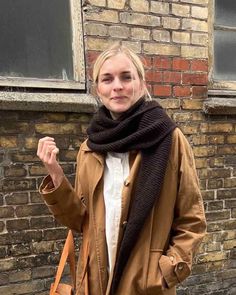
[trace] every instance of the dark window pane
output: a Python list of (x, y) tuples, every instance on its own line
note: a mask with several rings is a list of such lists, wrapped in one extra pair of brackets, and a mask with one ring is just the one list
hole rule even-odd
[(236, 27), (236, 1), (234, 0), (215, 0), (215, 23), (216, 25), (220, 25), (227, 26)]
[(215, 32), (214, 39), (214, 77), (215, 79), (226, 80), (236, 80), (236, 60), (235, 56), (236, 50), (236, 32), (232, 31), (233, 32), (216, 30)]
[(73, 80), (72, 46), (71, 29), (71, 21), (69, 0), (0, 0), (0, 76), (23, 77), (48, 79), (66, 79)]

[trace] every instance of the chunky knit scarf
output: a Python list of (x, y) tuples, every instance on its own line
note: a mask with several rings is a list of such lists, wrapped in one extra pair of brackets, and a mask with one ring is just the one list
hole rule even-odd
[(127, 152), (133, 150), (141, 151), (141, 163), (134, 192), (132, 194), (132, 201), (128, 220), (118, 254), (115, 267), (111, 290), (111, 294), (115, 294), (123, 272), (131, 252), (135, 245), (145, 221), (154, 205), (158, 200), (162, 186), (172, 141), (172, 131), (176, 126), (156, 101), (145, 101), (142, 97), (126, 112), (117, 120), (113, 120), (108, 110), (103, 105), (99, 110), (92, 121), (90, 126), (87, 131), (89, 137), (87, 142), (90, 149), (99, 153), (114, 152)]

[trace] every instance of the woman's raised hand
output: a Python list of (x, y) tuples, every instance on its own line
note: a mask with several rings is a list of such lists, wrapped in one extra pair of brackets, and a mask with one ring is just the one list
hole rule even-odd
[(57, 154), (59, 153), (59, 149), (56, 145), (54, 138), (50, 137), (44, 137), (39, 140), (38, 144), (37, 155), (43, 163), (48, 172), (51, 177), (55, 187), (58, 187), (61, 183), (64, 176), (63, 170), (57, 160)]

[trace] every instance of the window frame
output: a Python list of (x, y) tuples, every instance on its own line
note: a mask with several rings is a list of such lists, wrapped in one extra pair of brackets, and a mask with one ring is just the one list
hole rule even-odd
[(208, 16), (209, 23), (209, 43), (208, 41), (209, 47), (209, 83), (208, 81), (209, 92), (211, 92), (215, 94), (222, 94), (222, 91), (227, 92), (227, 91), (232, 92), (228, 95), (232, 95), (233, 94), (231, 93), (236, 91), (236, 80), (234, 81), (217, 80), (213, 78), (214, 58), (214, 31), (215, 25), (214, 27), (215, 7), (215, 0), (209, 0), (209, 8), (208, 6), (209, 12), (209, 18)]
[(48, 79), (32, 78), (28, 78), (5, 76), (0, 76), (0, 86), (11, 87), (19, 87), (40, 88), (63, 89), (76, 89), (85, 90), (85, 70), (84, 51), (82, 21), (81, 1), (75, 0), (69, 0), (71, 15), (72, 37), (72, 51), (73, 69), (74, 75), (73, 80), (68, 81), (68, 80), (65, 81), (57, 79)]

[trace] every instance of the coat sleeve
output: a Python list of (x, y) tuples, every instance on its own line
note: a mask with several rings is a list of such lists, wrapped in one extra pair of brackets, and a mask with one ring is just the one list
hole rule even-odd
[(170, 288), (186, 279), (190, 274), (192, 266), (192, 260), (205, 234), (206, 227), (206, 223), (202, 198), (195, 166), (193, 154), (192, 150), (187, 140), (179, 129), (178, 134), (177, 146), (174, 147), (179, 150), (178, 155), (178, 159), (176, 159), (176, 167), (178, 175), (178, 191), (175, 205), (174, 214), (169, 245), (166, 254), (161, 256), (159, 263), (163, 276), (168, 288)]
[(75, 183), (75, 190), (72, 186), (68, 180), (65, 176), (62, 182), (59, 187), (55, 188), (53, 185), (52, 179), (49, 175), (45, 177), (40, 186), (39, 191), (50, 211), (60, 223), (66, 226), (79, 232), (81, 231), (83, 220), (87, 210), (86, 206), (79, 181), (78, 176), (81, 155), (79, 151), (77, 158), (76, 178)]

